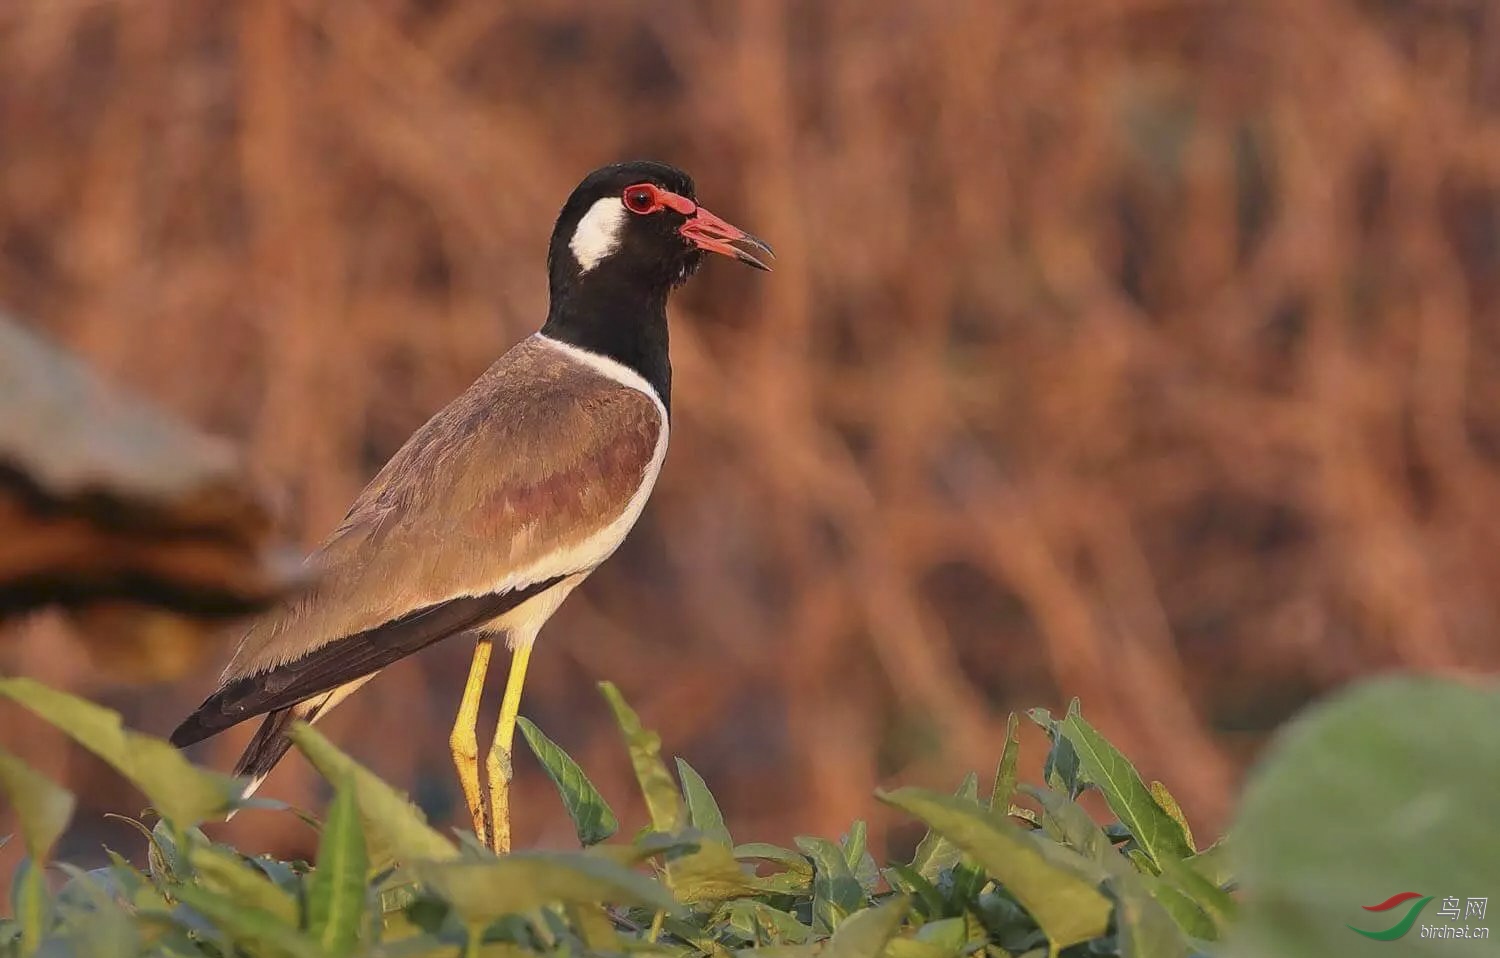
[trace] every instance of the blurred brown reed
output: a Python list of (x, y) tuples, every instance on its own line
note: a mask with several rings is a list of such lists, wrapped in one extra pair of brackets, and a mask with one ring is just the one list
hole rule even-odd
[[(612, 678), (719, 793), (738, 835), (775, 840), (881, 815), (869, 795), (877, 782), (948, 783), (995, 760), (1008, 709), (1082, 699), (1088, 715), (1176, 792), (1202, 834), (1225, 822), (1237, 779), (1269, 728), (1317, 692), (1372, 669), (1493, 669), (1500, 598), (1500, 271), (1500, 8), (1473, 0), (1211, 0), (652, 2), (51, 0), (0, 6), (0, 305), (27, 314), (112, 376), (244, 446), (267, 482), (284, 491), (284, 530), (315, 542), (403, 438), (545, 314), (543, 251), (557, 205), (584, 171), (611, 159), (653, 155), (693, 170), (705, 204), (773, 241), (781, 266), (770, 278), (712, 265), (676, 303), (674, 448), (642, 527), (548, 628), (524, 708), (629, 808), (628, 770), (592, 682)], [(392, 670), (326, 723), (337, 741), (457, 823), (444, 736), (469, 649), (459, 641)], [(119, 706), (137, 726), (165, 733), (213, 677), (144, 690), (92, 669), (61, 624), (41, 618), (0, 646), (0, 671), (28, 673)], [(88, 814), (136, 808), (108, 774), (8, 710), (0, 740), (83, 791)], [(568, 826), (534, 765), (522, 767), (518, 834), (543, 845), (567, 842)], [(290, 816), (243, 815), (230, 832), (249, 847), (305, 853), (310, 837)], [(267, 790), (305, 805), (319, 801), (314, 775), (292, 759)], [(227, 766), (243, 733), (203, 755)]]

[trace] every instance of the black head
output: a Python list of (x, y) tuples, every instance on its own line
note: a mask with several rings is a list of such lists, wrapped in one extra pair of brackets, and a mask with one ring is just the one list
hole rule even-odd
[(549, 273), (553, 295), (598, 276), (608, 283), (623, 282), (666, 290), (685, 281), (700, 266), (703, 251), (719, 252), (761, 269), (769, 269), (770, 249), (762, 242), (697, 205), (694, 183), (686, 173), (670, 165), (651, 161), (632, 161), (604, 167), (588, 175), (571, 194), (557, 219), (549, 250)]
[(553, 230), (548, 257), (551, 303), (544, 334), (622, 362), (643, 375), (666, 400), (669, 381), (665, 305), (668, 292), (685, 281), (699, 267), (705, 251), (725, 255), (762, 270), (770, 270), (771, 250), (763, 242), (698, 206), (693, 181), (685, 172), (663, 163), (634, 161), (606, 166), (588, 175), (567, 199)]

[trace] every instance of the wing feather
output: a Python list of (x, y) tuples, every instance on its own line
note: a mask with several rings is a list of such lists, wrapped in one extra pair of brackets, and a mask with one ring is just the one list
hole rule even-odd
[(174, 742), (187, 745), (260, 713), (281, 709), (373, 672), (438, 640), (496, 618), (572, 574), (586, 573), (611, 552), (636, 518), (664, 454), (667, 424), (661, 402), (536, 336), (511, 349), (470, 388), (414, 434), (357, 498), (342, 524), (309, 560), (318, 574), (316, 587), (252, 625), (242, 639), (216, 691), (173, 735)]

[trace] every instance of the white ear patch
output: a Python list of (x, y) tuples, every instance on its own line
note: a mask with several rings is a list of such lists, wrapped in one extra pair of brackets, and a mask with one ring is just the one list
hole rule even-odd
[(588, 272), (620, 246), (620, 235), (627, 213), (620, 197), (606, 197), (596, 201), (581, 218), (569, 243), (569, 248), (577, 261), (582, 272)]

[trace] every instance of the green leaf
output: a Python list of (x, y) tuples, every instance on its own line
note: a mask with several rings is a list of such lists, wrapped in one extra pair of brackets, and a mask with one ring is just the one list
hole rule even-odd
[(757, 882), (763, 893), (774, 893), (802, 895), (810, 892), (813, 875), (812, 865), (805, 856), (798, 852), (763, 843), (750, 843), (734, 847), (733, 854), (735, 860), (760, 859), (784, 866), (784, 870), (774, 872), (766, 876), (757, 878)]
[(155, 878), (168, 881), (175, 881), (186, 875), (186, 863), (183, 861), (170, 825), (166, 820), (161, 820), (151, 829), (146, 831), (144, 825), (140, 826), (145, 833), (148, 841), (148, 867), (151, 875)]
[[(935, 945), (953, 952), (961, 951), (970, 937), (970, 929), (967, 919), (963, 917), (955, 917), (927, 922), (918, 929), (915, 936), (916, 940)], [(976, 934), (983, 934), (982, 929), (977, 929)]]
[(1083, 807), (1053, 789), (1024, 785), (1019, 790), (1038, 802), (1043, 808), (1042, 826), (1045, 833), (1059, 843), (1072, 848), (1085, 858), (1100, 865), (1100, 880), (1109, 871), (1119, 872), (1117, 866), (1130, 867), (1114, 848), (1102, 830)]
[(1239, 904), (1227, 893), (1206, 879), (1186, 863), (1170, 863), (1163, 871), (1162, 880), (1178, 890), (1199, 906), (1212, 921), (1216, 930), (1215, 934), (1203, 936), (1215, 941), (1238, 923)]
[(320, 958), (321, 953), (316, 944), (278, 916), (195, 885), (182, 884), (174, 887), (173, 894), (250, 953), (269, 958)]
[(892, 888), (914, 898), (928, 918), (936, 918), (947, 914), (949, 910), (942, 895), (931, 882), (906, 864), (892, 863), (883, 873)]
[(748, 898), (726, 904), (726, 924), (752, 943), (780, 944), (785, 943), (800, 944), (812, 940), (813, 930), (801, 922), (793, 915), (757, 900)]
[(518, 724), (525, 740), (555, 786), (572, 821), (580, 844), (587, 847), (606, 840), (616, 833), (619, 823), (611, 808), (578, 764), (559, 746), (550, 739), (532, 722), (524, 717), (519, 717)]
[(135, 958), (140, 952), (140, 936), (136, 923), (101, 881), (113, 881), (108, 869), (97, 870), (104, 875), (86, 872), (65, 862), (56, 866), (69, 875), (70, 880), (57, 897), (60, 937), (66, 939), (75, 954), (86, 955), (90, 958)]
[(191, 845), (187, 854), (198, 882), (203, 888), (221, 895), (238, 906), (251, 908), (265, 913), (285, 925), (295, 928), (298, 922), (298, 908), (296, 900), (288, 893), (274, 884), (260, 871), (238, 856), (215, 847)]
[(867, 850), (867, 824), (862, 820), (856, 820), (851, 826), (849, 831), (839, 842), (850, 870), (866, 895), (874, 894), (879, 882), (880, 874), (874, 859)]
[(1176, 887), (1156, 876), (1142, 875), (1142, 881), (1146, 883), (1151, 895), (1186, 935), (1203, 940), (1216, 940), (1220, 934), (1218, 927), (1204, 909)]
[(1187, 864), (1211, 883), (1222, 889), (1231, 888), (1235, 884), (1231, 844), (1227, 836), (1217, 840), (1207, 848), (1187, 860)]
[(821, 934), (833, 933), (846, 917), (862, 909), (866, 901), (863, 890), (850, 869), (841, 849), (825, 839), (810, 837), (799, 837), (794, 840), (798, 847), (812, 859), (814, 868), (812, 915), (815, 929)]
[(678, 791), (661, 758), (661, 741), (658, 734), (643, 729), (638, 716), (625, 700), (613, 683), (601, 682), (600, 687), (613, 712), (627, 744), (633, 767), (647, 806), (653, 828), (664, 833), (675, 833), (685, 827), (686, 819)]
[(1060, 726), (1062, 734), (1073, 744), (1084, 773), (1102, 792), (1111, 809), (1130, 832), (1137, 844), (1159, 868), (1166, 862), (1181, 861), (1193, 853), (1180, 824), (1159, 805), (1133, 766), (1122, 754), (1079, 715), (1071, 714)]
[[(1116, 850), (1104, 832), (1080, 805), (1058, 792), (1023, 784), (1021, 791), (1036, 800), (1043, 808), (1043, 827), (1046, 834), (1077, 852), (1096, 867), (1098, 877), (1107, 879), (1117, 901), (1116, 920), (1123, 955), (1145, 958), (1186, 958), (1189, 949), (1178, 922), (1153, 896), (1149, 882), (1156, 882), (1155, 877), (1143, 877), (1129, 861)], [(1210, 923), (1207, 937), (1217, 937)], [(1194, 934), (1204, 931), (1201, 926), (1194, 926)]]
[(1190, 950), (1183, 932), (1173, 918), (1146, 889), (1145, 884), (1150, 878), (1132, 872), (1128, 875), (1123, 875), (1114, 882), (1117, 901), (1116, 916), (1120, 954), (1124, 958), (1189, 958)]
[(662, 856), (690, 854), (702, 844), (687, 834), (667, 835), (656, 832), (644, 832), (630, 844), (614, 843), (601, 843), (585, 850), (588, 854), (603, 858), (626, 867), (638, 865), (650, 859)]
[(15, 808), (26, 852), (34, 861), (45, 862), (50, 856), (53, 847), (66, 828), (75, 806), (73, 795), (29, 767), (18, 758), (0, 749), (0, 787)]
[(565, 907), (569, 922), (588, 952), (592, 954), (618, 954), (624, 951), (620, 937), (615, 930), (608, 914), (602, 906), (592, 904), (574, 903)]
[(287, 735), (329, 782), (348, 782), (352, 785), (374, 868), (383, 869), (395, 861), (410, 863), (422, 860), (442, 860), (457, 857), (458, 849), (427, 824), (424, 814), (405, 797), (338, 749), (309, 724), (297, 722)]
[(1151, 795), (1161, 809), (1177, 822), (1181, 829), (1187, 845), (1192, 852), (1196, 853), (1197, 849), (1190, 827), (1183, 812), (1175, 799), (1164, 784), (1158, 781), (1152, 781), (1149, 787)]
[(352, 952), (360, 934), (366, 906), (366, 875), (369, 868), (369, 856), (360, 822), (354, 784), (348, 779), (341, 782), (329, 808), (320, 839), (315, 870), (307, 881), (307, 906), (309, 931), (329, 956), (345, 956)]
[(1011, 713), (1007, 719), (1006, 735), (1001, 758), (996, 771), (992, 788), (989, 806), (991, 810), (1002, 815), (1006, 814), (1015, 791), (1018, 779), (1019, 743), (1019, 721), (1016, 713)]
[(690, 903), (720, 901), (752, 894), (768, 890), (765, 884), (745, 870), (735, 859), (729, 847), (703, 837), (695, 850), (678, 857), (667, 857), (667, 880), (673, 894), (682, 901)]
[(659, 911), (674, 912), (681, 908), (660, 883), (600, 857), (581, 853), (517, 852), (495, 860), (458, 860), (416, 863), (412, 869), (425, 884), (449, 902), (467, 925), (486, 924), (508, 914), (523, 914), (550, 903), (606, 903), (641, 906)]
[[(1080, 767), (1077, 753), (1072, 744), (1061, 732), (1062, 723), (1053, 718), (1049, 710), (1038, 708), (1025, 712), (1029, 719), (1047, 732), (1051, 745), (1045, 760), (1043, 771), (1045, 781), (1050, 787), (1071, 797), (1077, 797), (1088, 783)], [(1079, 708), (1076, 697), (1069, 705), (1069, 714), (1075, 714)]]
[[(1244, 894), (1241, 918), (1231, 939), (1241, 954), (1275, 955), (1279, 958), (1454, 955), (1463, 949), (1450, 940), (1407, 935), (1397, 944), (1366, 939), (1345, 926), (1378, 932), (1396, 925), (1403, 911), (1370, 912), (1363, 909), (1405, 891), (1441, 898), (1485, 897), (1495, 884), (1500, 851), (1500, 829), (1495, 828), (1495, 798), (1500, 792), (1500, 695), (1494, 688), (1434, 678), (1391, 677), (1358, 684), (1310, 708), (1278, 733), (1248, 781), (1233, 829), (1235, 862)], [(1435, 922), (1436, 904), (1420, 916), (1423, 923)]]
[[(911, 938), (896, 937), (888, 942), (884, 954), (884, 958), (958, 958), (966, 952), (970, 936), (968, 920), (962, 916), (931, 921), (921, 924)], [(976, 950), (986, 936), (982, 928), (977, 931), (975, 944)]]
[(904, 788), (889, 792), (877, 791), (878, 798), (919, 818), (973, 858), (994, 879), (998, 881), (1023, 905), (1057, 949), (1103, 935), (1107, 926), (1111, 908), (1109, 900), (1097, 890), (1094, 883), (1063, 863), (1048, 843), (1035, 841), (1028, 835), (967, 801), (920, 789)]
[(683, 759), (677, 757), (676, 762), (692, 826), (708, 838), (729, 848), (733, 848), (733, 841), (717, 803), (703, 778)]
[[(937, 828), (932, 828), (918, 844), (910, 866), (930, 882), (936, 884), (944, 871), (951, 870), (961, 860), (961, 851), (955, 844), (947, 840)], [(956, 798), (973, 802), (977, 808), (978, 794), (978, 777), (973, 773), (968, 773), (955, 794)]]
[(948, 949), (942, 946), (920, 941), (914, 938), (896, 937), (887, 944), (883, 953), (883, 958), (958, 958), (962, 952)]
[(52, 901), (47, 888), (42, 866), (28, 857), (22, 861), (13, 877), (12, 902), (13, 913), (20, 925), (20, 953), (24, 956), (35, 954), (52, 923)]
[(0, 679), (0, 693), (56, 727), (109, 764), (147, 796), (154, 808), (164, 817), (185, 828), (230, 809), (243, 788), (238, 780), (196, 767), (166, 741), (124, 729), (119, 714), (79, 698), (51, 689), (28, 678)]
[(760, 859), (784, 865), (788, 870), (811, 878), (814, 870), (807, 857), (802, 853), (767, 843), (747, 843), (735, 847), (732, 852), (737, 859)]
[(824, 958), (878, 958), (899, 929), (910, 907), (910, 900), (899, 896), (877, 907), (862, 910), (850, 916), (836, 931), (823, 952)]
[(822, 955), (821, 944), (808, 943), (800, 944), (769, 945), (752, 948), (737, 949), (734, 953), (735, 958), (818, 958)]

